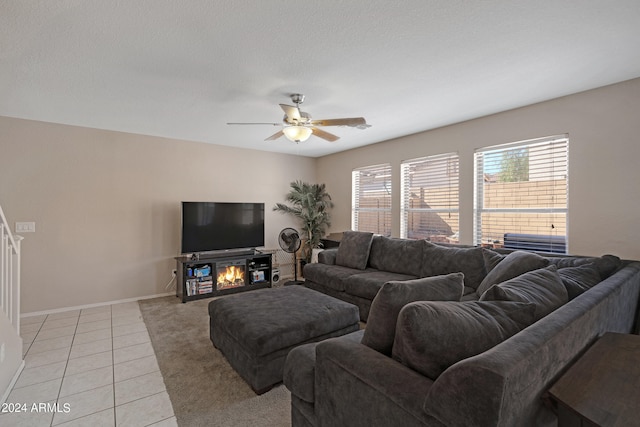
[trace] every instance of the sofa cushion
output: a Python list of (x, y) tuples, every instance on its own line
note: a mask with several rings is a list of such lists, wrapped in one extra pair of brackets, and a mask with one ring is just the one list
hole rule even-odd
[(600, 275), (595, 263), (589, 263), (580, 266), (563, 268), (559, 269), (558, 273), (567, 291), (569, 300), (571, 300), (597, 284), (601, 281)]
[(484, 301), (505, 301), (528, 302), (536, 304), (535, 317), (536, 321), (550, 313), (567, 302), (568, 298), (567, 290), (563, 284), (557, 271), (557, 267), (553, 265), (544, 268), (528, 272), (514, 278), (493, 286), (483, 293), (479, 300)]
[(422, 301), (408, 304), (401, 311), (398, 317), (392, 355), (394, 359), (434, 380), (450, 366), (459, 361), (486, 351), (533, 323), (535, 304), (505, 301), (433, 302)]
[(482, 248), (483, 258), (484, 258), (485, 268), (488, 273), (494, 269), (496, 265), (507, 256), (486, 248)]
[(305, 279), (339, 291), (345, 291), (345, 281), (351, 276), (364, 273), (367, 270), (362, 270), (336, 265), (330, 265), (319, 263), (309, 263), (305, 265), (303, 272)]
[(480, 296), (495, 284), (509, 280), (524, 273), (541, 268), (546, 267), (549, 263), (548, 259), (531, 252), (521, 251), (516, 251), (509, 254), (499, 261), (491, 271), (489, 271), (477, 289), (478, 296)]
[(608, 277), (621, 267), (622, 263), (621, 259), (614, 255), (607, 254), (600, 257), (550, 257), (549, 259), (550, 263), (556, 265), (560, 269), (568, 267), (575, 267), (592, 263), (594, 263), (599, 273), (602, 281)]
[(425, 245), (423, 253), (421, 276), (426, 277), (441, 275), (457, 272), (463, 272), (466, 287), (477, 288), (486, 275), (485, 264), (481, 247), (463, 248), (447, 247), (438, 245), (425, 241)]
[(415, 279), (418, 277), (409, 275), (369, 269), (361, 274), (354, 275), (345, 281), (345, 291), (350, 294), (370, 300), (373, 300), (382, 286), (387, 282), (392, 281), (405, 281)]
[(453, 273), (448, 275), (431, 277), (405, 281), (390, 281), (384, 284), (373, 301), (367, 323), (362, 343), (386, 355), (391, 355), (395, 333), (397, 317), (402, 307), (411, 302), (427, 300), (438, 301), (459, 301), (462, 295), (464, 277), (462, 273)]
[(463, 294), (463, 295), (460, 301), (478, 301), (479, 299), (479, 298), (474, 289), (473, 292)]
[(339, 245), (335, 261), (336, 265), (363, 270), (366, 268), (373, 237), (373, 233), (353, 231), (345, 231)]
[(382, 236), (375, 236), (372, 243), (369, 261), (370, 266), (378, 270), (411, 275), (419, 278), (421, 274), (421, 264), (423, 256), (423, 252), (424, 240), (416, 240), (393, 238)]
[(594, 263), (597, 258), (595, 257), (548, 257), (549, 261), (551, 265), (556, 265), (558, 269), (570, 267), (575, 267), (591, 263)]

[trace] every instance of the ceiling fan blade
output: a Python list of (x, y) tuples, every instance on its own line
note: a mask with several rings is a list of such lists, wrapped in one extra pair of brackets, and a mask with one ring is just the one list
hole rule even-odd
[(283, 131), (281, 130), (277, 132), (269, 137), (264, 140), (267, 141), (268, 141), (277, 139), (284, 135)]
[(287, 122), (300, 122), (302, 118), (298, 107), (296, 107), (284, 104), (279, 104), (285, 113), (287, 117)]
[(227, 125), (267, 125), (278, 126), (282, 126), (282, 123), (263, 123), (259, 122), (251, 123), (229, 122), (228, 121)]
[(356, 118), (351, 118), (331, 119), (315, 120), (311, 121), (311, 124), (317, 126), (344, 126), (355, 127), (364, 129), (371, 126), (366, 123), (366, 120), (362, 117), (358, 117)]
[(330, 142), (334, 142), (338, 140), (340, 138), (339, 137), (335, 135), (317, 128), (316, 127), (312, 127), (311, 129), (313, 134), (316, 136), (326, 140)]

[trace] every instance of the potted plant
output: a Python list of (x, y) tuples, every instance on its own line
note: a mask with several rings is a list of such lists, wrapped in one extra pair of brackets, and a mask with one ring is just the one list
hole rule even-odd
[(325, 236), (327, 228), (330, 226), (330, 216), (328, 209), (333, 207), (330, 195), (326, 192), (325, 184), (311, 184), (300, 181), (295, 181), (290, 183), (291, 189), (287, 194), (285, 200), (290, 204), (277, 203), (273, 210), (292, 215), (297, 218), (300, 224), (301, 238), (303, 242), (303, 260), (307, 262), (311, 262), (312, 250), (322, 246), (321, 239)]

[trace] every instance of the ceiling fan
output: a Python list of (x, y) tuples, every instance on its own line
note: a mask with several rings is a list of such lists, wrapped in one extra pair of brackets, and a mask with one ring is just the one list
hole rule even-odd
[(282, 123), (226, 123), (229, 125), (263, 125), (284, 126), (282, 129), (264, 140), (269, 141), (277, 139), (284, 135), (288, 139), (296, 143), (306, 141), (312, 134), (333, 143), (340, 138), (333, 134), (320, 129), (318, 127), (331, 126), (346, 126), (364, 129), (370, 127), (363, 117), (313, 120), (309, 113), (300, 110), (300, 103), (301, 105), (306, 97), (302, 94), (295, 93), (290, 95), (291, 99), (295, 106), (283, 104), (279, 104), (282, 109), (285, 113)]

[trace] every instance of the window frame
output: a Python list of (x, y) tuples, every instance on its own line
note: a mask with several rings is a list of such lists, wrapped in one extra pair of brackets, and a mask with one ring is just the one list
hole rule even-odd
[[(494, 245), (500, 247), (504, 244), (503, 238), (496, 238), (499, 233), (503, 236), (510, 231), (492, 234), (483, 232), (483, 215), (504, 215), (503, 221), (511, 220), (514, 227), (536, 230), (532, 233), (515, 232), (515, 243), (509, 243), (511, 248), (537, 250), (548, 252), (568, 253), (568, 241), (569, 155), (569, 136), (565, 134), (503, 144), (494, 145), (474, 150), (474, 206), (473, 245)], [(511, 196), (511, 203), (525, 203), (526, 195), (531, 199), (541, 200), (548, 199), (550, 203), (537, 206), (518, 207), (485, 207), (487, 186), (493, 178), (487, 172), (491, 164), (495, 165), (496, 159), (492, 163), (485, 161), (488, 156), (496, 157), (501, 154), (527, 149), (527, 165), (522, 174), (527, 173), (527, 180), (501, 180), (503, 184), (507, 182), (529, 183), (529, 194), (523, 189), (521, 193), (515, 195), (504, 192), (503, 197)], [(545, 193), (534, 188), (534, 183), (544, 184), (546, 182), (551, 184)], [(523, 221), (528, 215), (530, 226), (523, 226), (516, 222)], [(501, 169), (495, 175), (500, 176)], [(535, 243), (526, 243), (531, 239)], [(541, 225), (535, 226), (537, 220)], [(542, 149), (549, 150), (546, 154)], [(562, 241), (561, 246), (556, 243)], [(494, 205), (500, 204), (494, 201)]]

